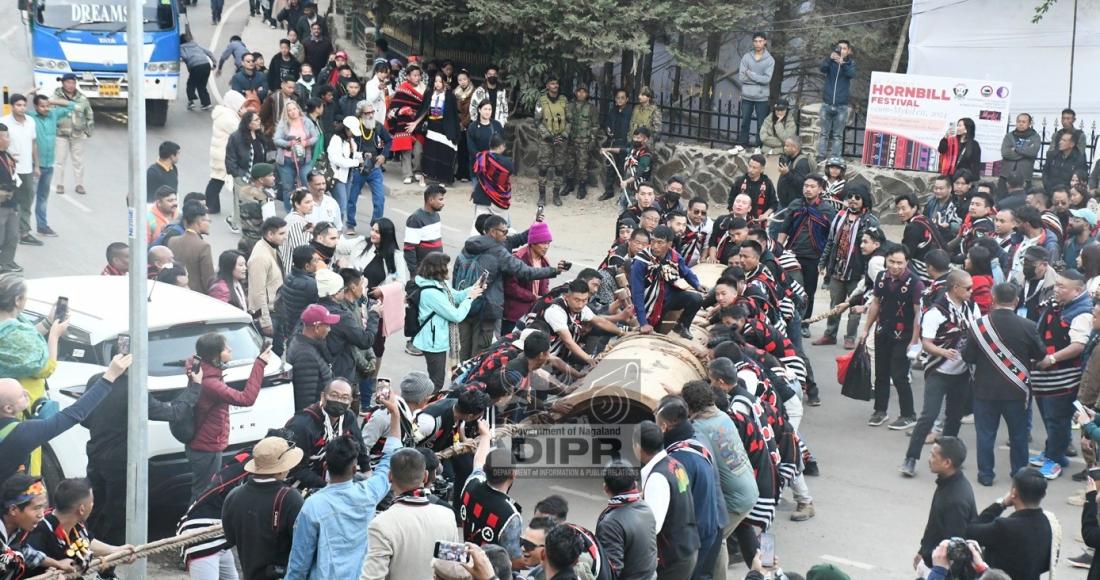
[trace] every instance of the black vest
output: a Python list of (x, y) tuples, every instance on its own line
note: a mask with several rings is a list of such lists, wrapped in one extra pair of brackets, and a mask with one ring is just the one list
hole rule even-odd
[(668, 483), (670, 491), (669, 505), (663, 524), (657, 535), (658, 569), (663, 569), (690, 558), (695, 555), (701, 545), (698, 531), (693, 499), (690, 488), (687, 484), (688, 477), (684, 466), (672, 457), (666, 456), (654, 465), (649, 477), (664, 477)]
[(492, 488), (483, 477), (471, 477), (467, 481), (461, 497), (460, 513), (465, 541), (480, 545), (497, 543), (506, 525), (511, 519), (520, 517), (519, 509), (508, 495)]
[(419, 412), (436, 418), (438, 426), (434, 432), (425, 434), (425, 439), (421, 442), (421, 446), (429, 447), (434, 451), (439, 452), (451, 446), (455, 442), (454, 437), (456, 430), (456, 425), (454, 413), (454, 407), (457, 402), (457, 398), (446, 398), (430, 404)]

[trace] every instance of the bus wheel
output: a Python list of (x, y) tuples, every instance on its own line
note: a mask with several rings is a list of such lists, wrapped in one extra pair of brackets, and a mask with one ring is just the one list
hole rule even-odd
[(167, 118), (168, 106), (169, 101), (165, 100), (146, 100), (146, 122), (147, 126), (156, 127), (161, 127), (165, 126)]

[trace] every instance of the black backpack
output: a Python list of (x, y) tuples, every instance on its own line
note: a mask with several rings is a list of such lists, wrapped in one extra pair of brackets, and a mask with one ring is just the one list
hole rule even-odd
[(200, 383), (189, 381), (187, 386), (170, 404), (171, 414), (168, 422), (170, 431), (174, 438), (185, 445), (191, 443), (195, 437), (196, 433), (194, 410), (200, 395), (202, 387)]
[(410, 282), (406, 288), (406, 302), (404, 324), (404, 333), (407, 338), (414, 339), (437, 313), (432, 312), (421, 322), (419, 316), (420, 299), (422, 291), (427, 290), (443, 291), (439, 288), (434, 286), (421, 287), (414, 282)]

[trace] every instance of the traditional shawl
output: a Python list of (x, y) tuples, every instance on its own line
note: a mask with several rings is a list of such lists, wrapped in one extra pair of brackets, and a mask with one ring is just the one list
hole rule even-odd
[(495, 206), (506, 210), (510, 208), (511, 194), (511, 184), (510, 179), (511, 175), (507, 168), (498, 161), (495, 154), (490, 151), (477, 152), (473, 166), (473, 171), (482, 190)]
[(406, 129), (406, 125), (416, 120), (419, 111), (424, 101), (424, 96), (418, 89), (406, 80), (398, 86), (387, 110), (387, 124), (393, 138), (391, 150), (395, 152), (407, 151), (412, 149), (414, 140), (423, 143), (424, 137), (418, 125), (416, 134), (411, 133)]

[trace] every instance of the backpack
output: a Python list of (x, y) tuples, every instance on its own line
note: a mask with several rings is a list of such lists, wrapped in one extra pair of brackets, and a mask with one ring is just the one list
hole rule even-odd
[[(479, 256), (469, 254), (463, 249), (456, 258), (452, 276), (452, 287), (457, 291), (465, 290), (475, 285), (485, 270), (481, 266), (479, 262)], [(485, 295), (483, 295), (473, 301), (466, 319), (471, 320), (479, 317), (484, 306)]]
[(168, 224), (164, 227), (159, 235), (150, 245), (150, 247), (157, 246), (167, 246), (168, 241), (172, 238), (184, 234), (185, 230), (180, 222), (174, 222)]
[(189, 444), (194, 440), (196, 433), (194, 410), (201, 393), (201, 383), (189, 381), (187, 387), (170, 403), (171, 413), (169, 424), (170, 431), (174, 438), (184, 445)]
[(437, 313), (431, 312), (422, 322), (419, 318), (419, 310), (421, 293), (426, 289), (439, 291), (443, 291), (435, 286), (422, 287), (414, 282), (409, 282), (406, 288), (406, 299), (404, 325), (404, 330), (405, 336), (411, 340), (417, 336), (420, 332)]

